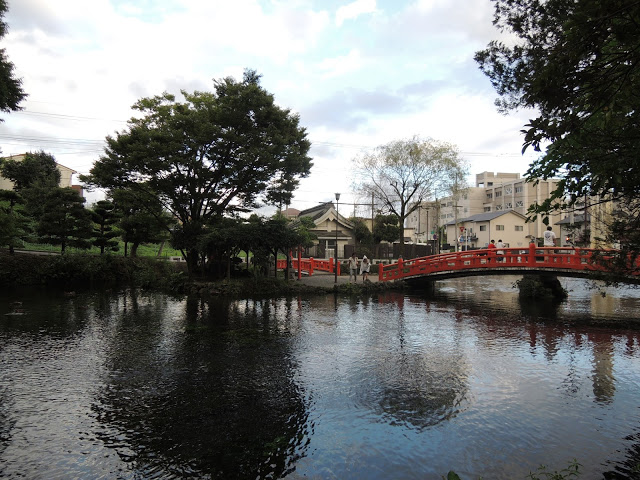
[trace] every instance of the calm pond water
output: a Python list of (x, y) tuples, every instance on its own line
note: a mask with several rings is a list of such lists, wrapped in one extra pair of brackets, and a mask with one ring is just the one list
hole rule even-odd
[[(57, 479), (287, 478), (292, 479), (437, 479), (454, 469), (464, 479), (522, 479), (545, 463), (550, 471), (565, 468), (574, 457), (582, 466), (582, 479), (640, 479), (640, 329), (601, 326), (640, 318), (640, 291), (610, 288), (604, 296), (579, 280), (563, 280), (571, 298), (560, 304), (520, 304), (512, 283), (517, 277), (476, 278), (441, 281), (433, 294), (390, 293), (365, 299), (327, 297), (209, 302), (127, 291), (83, 294), (68, 298), (58, 294), (29, 291), (0, 295), (0, 478)], [(20, 300), (25, 315), (9, 315)]]

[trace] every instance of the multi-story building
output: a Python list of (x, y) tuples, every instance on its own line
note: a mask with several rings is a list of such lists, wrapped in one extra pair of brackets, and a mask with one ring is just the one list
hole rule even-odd
[[(407, 219), (407, 227), (417, 228), (418, 224), (427, 226), (430, 239), (438, 231), (445, 233), (449, 244), (459, 244), (459, 227), (466, 224), (468, 229), (475, 229), (469, 222), (485, 217), (475, 217), (481, 214), (501, 213), (511, 211), (518, 215), (512, 218), (516, 223), (527, 217), (527, 211), (531, 205), (545, 201), (556, 187), (557, 179), (541, 180), (536, 184), (528, 182), (517, 173), (503, 173), (483, 172), (476, 175), (475, 186), (462, 189), (458, 195), (423, 203), (419, 209)], [(530, 239), (540, 239), (547, 225), (539, 215), (535, 220), (525, 223), (521, 231), (519, 224), (517, 230), (505, 232), (503, 241), (518, 246), (529, 243)], [(553, 213), (548, 220), (548, 224), (552, 226), (559, 239), (561, 235), (561, 228), (557, 223), (562, 217), (560, 213)], [(480, 236), (476, 236), (475, 248), (484, 248), (490, 239), (480, 242)], [(444, 225), (454, 225), (450, 232)], [(421, 241), (424, 237), (416, 235), (416, 240)], [(424, 213), (430, 212), (431, 222)], [(418, 231), (428, 232), (418, 227)], [(451, 238), (454, 231), (457, 233)]]

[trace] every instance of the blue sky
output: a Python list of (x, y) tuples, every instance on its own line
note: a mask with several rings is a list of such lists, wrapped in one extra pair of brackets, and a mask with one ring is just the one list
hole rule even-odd
[(313, 145), (314, 166), (310, 177), (302, 182), (291, 206), (302, 209), (333, 198), (334, 191), (342, 192), (341, 203), (355, 201), (349, 187), (358, 172), (351, 169), (351, 160), (360, 153), (393, 140), (418, 136), (454, 143), (471, 166), (472, 175), (486, 170), (524, 173), (533, 156), (521, 157), (521, 129), (533, 113), (520, 112), (504, 117), (494, 107), (495, 92), (473, 60), (473, 54), (499, 35), (492, 25), (493, 6), (489, 0), (361, 0), (350, 1), (279, 0), (56, 0), (9, 0), (9, 33), (2, 42), (29, 96), (22, 112), (3, 115), (5, 122), (0, 125), (0, 147), (4, 155), (42, 149), (55, 155), (58, 162), (86, 174), (101, 153), (104, 137), (125, 128), (131, 106), (138, 98), (181, 90), (212, 90), (213, 80), (228, 76), (240, 78), (245, 67), (260, 72), (263, 86), (274, 95), (277, 103), (298, 113)]

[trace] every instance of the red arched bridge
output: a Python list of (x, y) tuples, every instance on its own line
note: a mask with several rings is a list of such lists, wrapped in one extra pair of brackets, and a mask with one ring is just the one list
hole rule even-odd
[[(379, 267), (379, 281), (422, 279), (433, 280), (463, 276), (507, 274), (539, 274), (544, 273), (559, 276), (590, 277), (596, 272), (607, 272), (606, 261), (612, 257), (613, 251), (579, 248), (538, 247), (532, 244), (527, 248), (508, 248), (465, 251), (428, 256), (404, 261), (400, 258), (399, 262)], [(637, 278), (630, 281), (640, 280)]]
[[(614, 251), (582, 248), (554, 247), (539, 247), (531, 243), (528, 247), (473, 250), (427, 256), (406, 260), (399, 259), (396, 263), (385, 265), (380, 264), (378, 270), (378, 280), (382, 282), (398, 280), (413, 280), (417, 279), (432, 280), (464, 276), (484, 275), (547, 274), (559, 276), (590, 277), (597, 272), (607, 272), (606, 261), (611, 258)], [(336, 264), (333, 259), (325, 260), (299, 258), (292, 258), (291, 267), (298, 272), (298, 277), (303, 272), (311, 275), (316, 271), (334, 273)], [(640, 283), (640, 274), (627, 278), (630, 283)], [(283, 270), (286, 266), (286, 260), (278, 260), (278, 268)], [(636, 261), (636, 270), (640, 272), (640, 261)], [(338, 275), (340, 275), (340, 262), (337, 262)]]

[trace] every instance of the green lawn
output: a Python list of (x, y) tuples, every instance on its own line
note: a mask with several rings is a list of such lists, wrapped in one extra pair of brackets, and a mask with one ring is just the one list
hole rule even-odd
[[(61, 253), (61, 247), (47, 244), (30, 243), (25, 242), (23, 247), (17, 248), (23, 250), (52, 252)], [(137, 254), (139, 256), (157, 256), (161, 244), (143, 244), (138, 247)], [(100, 254), (100, 249), (93, 247), (87, 250), (67, 247), (66, 251), (70, 253)], [(166, 257), (181, 256), (181, 252), (172, 248), (166, 244), (165, 244), (162, 251), (162, 257)], [(120, 241), (120, 247), (118, 251), (114, 252), (108, 252), (112, 255), (124, 256), (124, 243)]]

